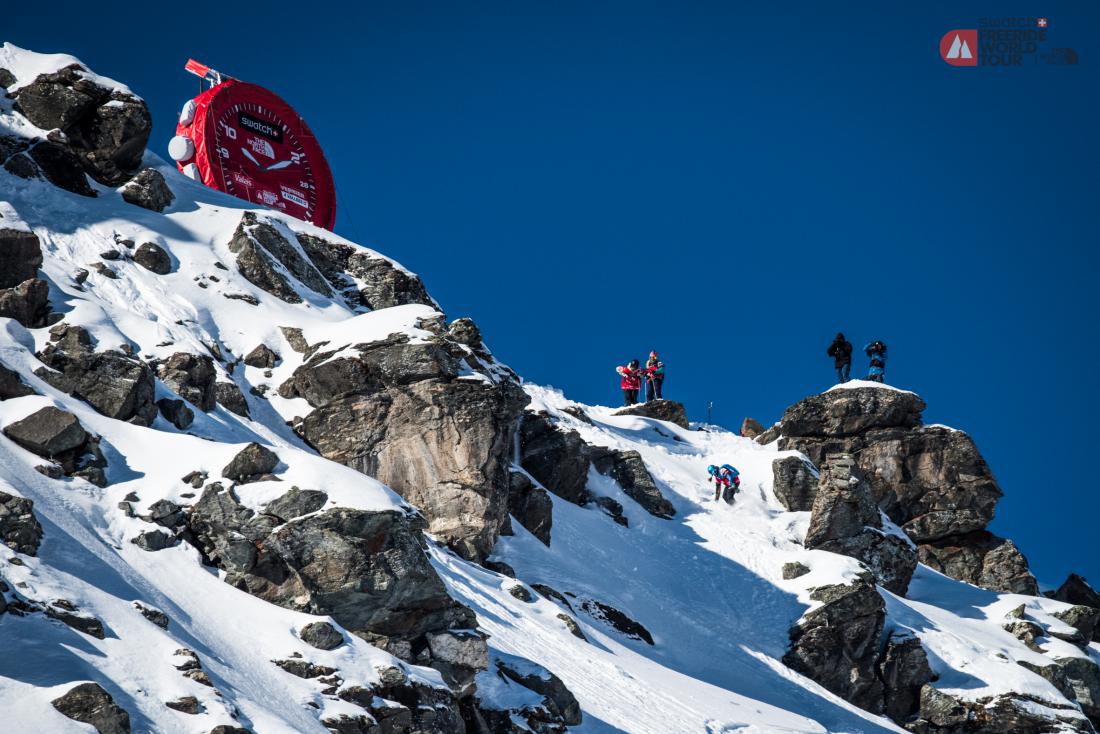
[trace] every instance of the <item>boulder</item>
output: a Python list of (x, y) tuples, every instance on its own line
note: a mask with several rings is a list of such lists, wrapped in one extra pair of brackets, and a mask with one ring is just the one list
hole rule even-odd
[(435, 302), (428, 294), (421, 280), (394, 262), (377, 254), (349, 244), (331, 242), (312, 235), (297, 233), (296, 238), (310, 258), (334, 289), (339, 292), (350, 306), (377, 310), (401, 305), (420, 304), (436, 307)]
[(587, 452), (587, 445), (575, 430), (564, 431), (556, 428), (554, 422), (546, 414), (529, 412), (524, 414), (520, 427), (520, 465), (548, 490), (558, 496), (575, 504), (584, 505), (588, 500), (587, 484), (590, 462)]
[(15, 92), (15, 109), (35, 125), (45, 130), (60, 129), (64, 134), (62, 148), (73, 155), (86, 172), (101, 183), (110, 186), (118, 186), (130, 178), (141, 162), (152, 126), (152, 121), (145, 102), (132, 94), (100, 87), (82, 66), (73, 65), (54, 73), (44, 74)]
[(953, 578), (998, 592), (1038, 595), (1038, 584), (1029, 571), (1026, 559), (1011, 541), (996, 536), (983, 529), (960, 536), (942, 538), (933, 542), (920, 544), (917, 549), (919, 561), (932, 568)]
[(0, 401), (20, 397), (37, 394), (36, 392), (22, 381), (19, 373), (0, 364)]
[(919, 734), (1044, 734), (1052, 732), (1091, 734), (1092, 727), (1077, 707), (1033, 699), (1024, 694), (1005, 694), (967, 699), (946, 693), (927, 684), (921, 689), (919, 714), (917, 719), (907, 725), (908, 729)]
[(747, 438), (754, 439), (763, 434), (766, 430), (764, 426), (754, 419), (750, 417), (745, 417), (740, 428), (740, 436)]
[(919, 396), (913, 393), (884, 388), (857, 388), (836, 390), (808, 397), (786, 409), (782, 420), (783, 434), (787, 437), (843, 437), (856, 435), (877, 428), (913, 428), (921, 425), (921, 414), (926, 406)]
[(143, 531), (137, 536), (131, 539), (131, 542), (143, 550), (151, 552), (159, 551), (173, 546), (177, 544), (176, 538), (173, 535), (162, 530), (154, 530), (152, 531)]
[(1071, 700), (1075, 699), (1084, 714), (1091, 720), (1094, 725), (1100, 726), (1100, 668), (1092, 659), (1084, 657), (1057, 658), (1056, 663), (1061, 670), (1067, 685), (1072, 689), (1073, 695)]
[(28, 328), (39, 328), (46, 325), (48, 318), (48, 302), (49, 288), (47, 283), (41, 279), (31, 278), (11, 288), (0, 289), (0, 318), (11, 318)]
[(935, 676), (929, 665), (927, 656), (919, 639), (911, 634), (896, 632), (890, 635), (878, 664), (878, 671), (884, 687), (884, 697), (885, 715), (897, 722), (902, 723), (914, 718), (919, 710), (920, 696), (923, 686), (935, 680)]
[(620, 409), (613, 415), (636, 415), (673, 423), (687, 430), (689, 426), (685, 407), (679, 401), (663, 400), (653, 400)]
[(250, 414), (247, 401), (240, 389), (234, 382), (217, 381), (214, 388), (216, 402), (231, 412), (239, 416), (246, 418), (250, 418)]
[(244, 363), (249, 366), (260, 368), (274, 368), (280, 360), (280, 356), (265, 344), (260, 344), (247, 355), (243, 359)]
[(811, 511), (817, 491), (819, 480), (818, 471), (805, 458), (798, 456), (789, 456), (773, 460), (772, 465), (774, 481), (773, 491), (780, 504), (789, 511)]
[(98, 412), (108, 417), (150, 426), (159, 410), (153, 400), (155, 391), (153, 373), (144, 363), (117, 351), (93, 352), (88, 350), (66, 351), (49, 344), (38, 356), (46, 366), (35, 371), (36, 375), (56, 388), (88, 403)]
[(299, 637), (309, 645), (322, 650), (332, 650), (344, 644), (344, 636), (333, 625), (325, 621), (319, 621), (306, 624), (299, 633)]
[(649, 472), (639, 452), (632, 450), (624, 451), (608, 449), (601, 447), (591, 447), (586, 451), (592, 458), (593, 465), (600, 473), (609, 475), (618, 483), (625, 493), (637, 502), (650, 514), (663, 519), (668, 519), (675, 515), (675, 507), (663, 496)]
[(18, 553), (35, 556), (40, 545), (43, 534), (43, 529), (34, 514), (32, 500), (0, 491), (0, 541)]
[(1056, 612), (1052, 615), (1072, 628), (1076, 631), (1069, 635), (1048, 629), (1048, 634), (1081, 646), (1085, 648), (1094, 637), (1098, 628), (1100, 628), (1100, 609), (1081, 605), (1076, 605)]
[(37, 277), (38, 269), (42, 266), (43, 258), (38, 237), (32, 232), (0, 227), (0, 289), (12, 288), (26, 281)]
[(55, 458), (82, 448), (87, 441), (88, 435), (76, 417), (69, 413), (51, 406), (40, 409), (26, 418), (6, 426), (3, 430), (4, 435), (19, 445), (37, 455), (47, 458)]
[(303, 490), (293, 486), (289, 491), (267, 504), (264, 509), (265, 513), (273, 516), (284, 522), (315, 512), (324, 507), (328, 500), (328, 494), (322, 491), (309, 489)]
[(181, 397), (205, 412), (213, 410), (216, 404), (215, 385), (217, 374), (212, 358), (208, 356), (180, 352), (172, 355), (157, 365), (157, 375), (167, 386)]
[(162, 417), (180, 430), (186, 430), (193, 422), (194, 418), (194, 414), (183, 400), (167, 398), (162, 398), (156, 403)]
[(65, 716), (75, 721), (91, 725), (100, 734), (127, 734), (131, 731), (129, 714), (115, 703), (113, 699), (102, 687), (95, 683), (88, 682), (76, 686), (52, 702), (53, 707)]
[(175, 198), (161, 173), (154, 168), (143, 168), (121, 191), (121, 196), (126, 202), (157, 212), (162, 212)]
[(804, 545), (808, 549), (818, 549), (858, 558), (871, 572), (878, 583), (896, 594), (904, 595), (917, 565), (917, 554), (908, 541), (884, 531), (879, 510), (872, 499), (870, 489), (855, 466), (855, 460), (849, 455), (842, 454), (828, 456), (822, 469), (820, 484), (813, 506)]
[(333, 296), (332, 290), (325, 279), (293, 243), (288, 241), (275, 221), (260, 217), (252, 212), (245, 212), (239, 225), (228, 245), (230, 251), (237, 255), (237, 266), (240, 273), (254, 285), (288, 303), (301, 303), (302, 297), (283, 273), (284, 269), (301, 284), (323, 296)]
[(791, 580), (805, 575), (810, 573), (811, 569), (802, 563), (796, 562), (788, 562), (783, 565), (782, 570), (782, 578), (785, 580)]
[(325, 457), (347, 465), (385, 483), (425, 512), (431, 530), (467, 559), (478, 560), (488, 555), (508, 518), (508, 474), (517, 420), (529, 399), (511, 374), (498, 367), (493, 378), (482, 381), (457, 379), (463, 369), (485, 370), (483, 363), (471, 359), (468, 349), (439, 335), (424, 343), (410, 343), (406, 334), (395, 335), (339, 353), (316, 351), (278, 390), (283, 397), (304, 397), (315, 409), (294, 429)]
[(884, 685), (878, 674), (879, 642), (885, 621), (885, 604), (869, 577), (847, 585), (832, 585), (812, 589), (811, 599), (821, 604), (807, 613), (790, 629), (790, 646), (783, 658), (783, 663), (849, 702), (873, 713), (881, 713), (884, 709)]
[(544, 668), (524, 659), (511, 656), (499, 655), (495, 661), (497, 669), (503, 676), (543, 696), (543, 704), (553, 716), (559, 717), (564, 724), (571, 726), (580, 725), (582, 720), (581, 708), (577, 700), (557, 675)]
[(1056, 600), (1072, 604), (1100, 608), (1100, 594), (1090, 586), (1086, 579), (1072, 572), (1063, 583), (1050, 597)]
[(631, 639), (642, 641), (651, 646), (655, 644), (652, 636), (646, 627), (620, 610), (612, 606), (594, 599), (583, 599), (580, 604), (580, 609), (593, 618), (604, 622), (620, 633)]
[(272, 451), (257, 443), (252, 442), (234, 456), (232, 460), (223, 468), (221, 475), (228, 479), (243, 483), (250, 481), (272, 472), (279, 463), (279, 457)]
[(526, 474), (519, 472), (510, 472), (508, 508), (511, 515), (525, 528), (546, 545), (550, 546), (553, 504), (546, 490), (533, 484)]
[(139, 602), (135, 601), (131, 603), (137, 611), (146, 619), (157, 626), (163, 629), (168, 629), (170, 623), (170, 619), (167, 614), (160, 610), (143, 604)]
[(132, 255), (134, 262), (155, 274), (166, 275), (171, 271), (172, 262), (171, 258), (165, 250), (155, 243), (145, 242), (138, 246)]

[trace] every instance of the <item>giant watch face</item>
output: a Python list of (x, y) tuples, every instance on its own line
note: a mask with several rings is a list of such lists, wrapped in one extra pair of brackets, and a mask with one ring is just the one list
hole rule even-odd
[[(320, 148), (305, 122), (283, 100), (263, 88), (230, 79), (214, 87), (195, 99), (194, 118), (188, 126), (180, 122), (176, 135), (189, 135), (194, 144), (194, 174), (206, 185), (253, 203), (281, 210), (297, 218), (331, 229), (335, 219), (335, 197), (331, 175)], [(188, 171), (181, 160), (181, 170)]]

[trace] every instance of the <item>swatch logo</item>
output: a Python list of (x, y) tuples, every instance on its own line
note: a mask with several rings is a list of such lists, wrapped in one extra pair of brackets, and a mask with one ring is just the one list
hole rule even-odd
[(953, 66), (977, 66), (978, 29), (956, 29), (948, 32), (940, 40), (940, 55), (946, 63)]

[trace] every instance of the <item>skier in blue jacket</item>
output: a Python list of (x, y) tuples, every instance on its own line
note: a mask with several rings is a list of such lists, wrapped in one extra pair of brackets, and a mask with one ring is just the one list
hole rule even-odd
[(866, 345), (864, 351), (870, 359), (870, 365), (868, 375), (866, 379), (870, 381), (884, 382), (885, 369), (887, 356), (887, 347), (882, 341), (877, 340)]
[(719, 466), (713, 465), (708, 465), (708, 482), (713, 480), (715, 484), (715, 501), (724, 496), (727, 503), (732, 504), (734, 495), (738, 489), (740, 484), (739, 473), (737, 469), (728, 464)]

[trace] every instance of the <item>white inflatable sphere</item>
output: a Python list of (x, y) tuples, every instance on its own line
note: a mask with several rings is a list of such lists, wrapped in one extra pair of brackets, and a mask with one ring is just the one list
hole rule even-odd
[(195, 147), (193, 142), (190, 137), (177, 135), (172, 138), (168, 144), (168, 152), (171, 158), (178, 162), (183, 162), (189, 160), (194, 157), (195, 151)]
[(190, 125), (194, 118), (197, 105), (193, 99), (191, 99), (184, 104), (179, 117), (179, 123), (182, 125)]

